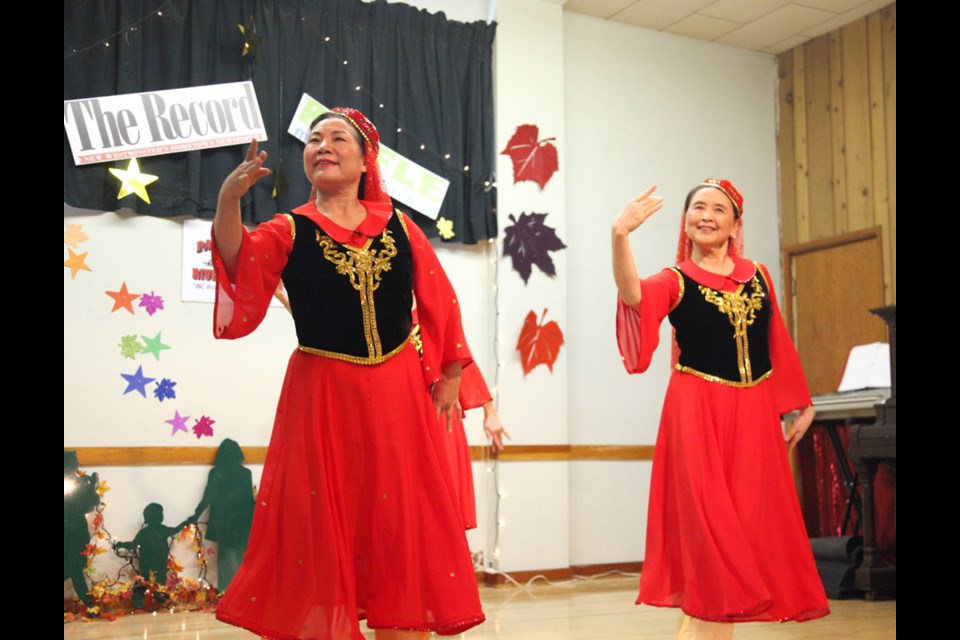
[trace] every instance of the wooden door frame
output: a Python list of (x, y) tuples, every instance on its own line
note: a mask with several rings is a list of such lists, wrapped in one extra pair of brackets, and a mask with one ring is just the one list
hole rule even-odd
[[(877, 239), (882, 246), (882, 226), (876, 226), (840, 235), (804, 243), (791, 245), (781, 249), (781, 264), (784, 281), (782, 289), (785, 293), (782, 297), (781, 302), (784, 317), (790, 336), (796, 341), (797, 337), (794, 325), (794, 293), (793, 258), (800, 255), (873, 239)], [(881, 252), (881, 264), (883, 259)]]

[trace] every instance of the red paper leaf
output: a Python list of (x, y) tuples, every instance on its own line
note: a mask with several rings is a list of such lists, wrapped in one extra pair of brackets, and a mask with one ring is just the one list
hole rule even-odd
[(555, 321), (543, 322), (548, 309), (545, 309), (538, 324), (535, 312), (531, 310), (526, 316), (517, 346), (517, 350), (521, 352), (521, 363), (525, 375), (541, 364), (546, 364), (552, 373), (553, 365), (558, 357), (560, 348), (564, 343), (563, 334), (559, 326)]
[(538, 141), (539, 130), (536, 125), (525, 124), (519, 126), (501, 154), (509, 156), (513, 162), (514, 182), (529, 181), (537, 182), (542, 190), (547, 182), (558, 169), (558, 153), (556, 148), (551, 142), (556, 138), (549, 138)]

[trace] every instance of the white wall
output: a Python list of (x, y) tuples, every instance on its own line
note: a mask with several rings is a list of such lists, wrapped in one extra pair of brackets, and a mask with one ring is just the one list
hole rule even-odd
[[(498, 5), (496, 48), (496, 113), (497, 151), (503, 149), (520, 124), (538, 125), (540, 139), (555, 137), (561, 166), (542, 189), (531, 180), (514, 184), (512, 160), (503, 154), (498, 165), (498, 216), (501, 239), (511, 213), (517, 218), (523, 212), (548, 213), (546, 224), (554, 228), (561, 239), (567, 239), (565, 184), (567, 143), (564, 127), (564, 76), (563, 15), (561, 3), (524, 0), (502, 0)], [(498, 276), (498, 330), (500, 337), (500, 413), (516, 444), (563, 444), (568, 442), (567, 395), (568, 365), (566, 347), (562, 348), (552, 371), (541, 365), (524, 376), (516, 346), (526, 314), (532, 311), (539, 317), (548, 308), (547, 321), (556, 321), (569, 340), (567, 277), (567, 251), (552, 252), (557, 277), (548, 277), (535, 266), (527, 284), (513, 269), (509, 257), (501, 260)], [(565, 462), (509, 462), (500, 464), (501, 516), (506, 524), (499, 531), (499, 568), (504, 571), (569, 567), (568, 466)]]
[[(652, 182), (660, 184), (668, 205), (635, 236), (634, 245), (641, 273), (649, 274), (673, 262), (682, 199), (687, 189), (705, 176), (727, 176), (744, 191), (747, 254), (768, 264), (779, 279), (775, 150), (775, 75), (773, 58), (567, 13), (554, 0), (478, 0), (466, 3), (416, 2), (460, 20), (484, 19), (491, 4), (497, 8), (496, 71), (496, 145), (499, 152), (519, 124), (538, 124), (542, 137), (557, 137), (561, 168), (542, 191), (531, 181), (514, 186), (508, 157), (500, 156), (498, 190), (501, 236), (509, 213), (542, 211), (569, 248), (553, 254), (559, 275), (551, 279), (535, 269), (527, 286), (500, 255), (501, 243), (438, 247), (439, 256), (459, 293), (468, 337), (484, 373), (499, 389), (500, 412), (515, 444), (653, 444), (668, 367), (668, 353), (663, 348), (645, 376), (628, 376), (622, 371), (614, 340), (614, 288), (609, 266), (609, 224), (624, 202)], [(209, 446), (230, 435), (246, 446), (267, 444), (285, 362), (295, 343), (292, 322), (283, 310), (272, 310), (255, 335), (233, 343), (211, 339), (211, 305), (179, 302), (180, 222), (125, 214), (77, 211), (65, 206), (63, 223), (81, 223), (91, 239), (82, 246), (94, 271), (64, 276), (64, 446)], [(501, 462), (497, 471), (501, 493), (499, 537), (494, 521), (497, 504), (490, 462), (475, 463), (481, 529), (469, 535), (471, 547), (510, 571), (642, 560), (650, 462)], [(202, 492), (205, 470), (199, 467), (127, 468), (97, 468), (112, 487), (105, 522), (115, 536), (129, 539), (139, 527), (143, 505), (155, 499), (165, 504), (169, 524), (189, 514)], [(524, 377), (514, 348), (525, 313), (547, 307), (567, 338), (552, 374), (543, 366)], [(124, 395), (121, 374), (141, 362), (147, 375), (161, 374), (179, 381), (177, 403)], [(165, 297), (166, 309), (153, 317), (109, 311), (113, 301), (104, 294), (125, 280), (132, 291), (153, 290)], [(123, 360), (116, 345), (125, 333), (156, 334), (172, 347), (160, 359)], [(171, 437), (167, 420), (175, 408), (190, 415), (207, 414), (217, 420), (215, 438)], [(467, 432), (472, 445), (483, 443), (479, 416), (468, 416)]]
[[(665, 207), (632, 236), (632, 244), (641, 276), (649, 275), (674, 262), (683, 199), (688, 189), (710, 175), (730, 178), (745, 194), (746, 245), (750, 257), (767, 262), (778, 278), (779, 260), (775, 139), (775, 65), (772, 57), (566, 13), (563, 20), (567, 151), (560, 160), (566, 163), (567, 232), (568, 358), (569, 368), (568, 421), (571, 444), (654, 444), (669, 370), (669, 331), (665, 324), (661, 346), (647, 374), (628, 377), (620, 362), (615, 340), (615, 287), (610, 271), (610, 224), (625, 202), (654, 182), (666, 200)], [(571, 563), (586, 564), (642, 559), (650, 463), (584, 462), (570, 465)]]

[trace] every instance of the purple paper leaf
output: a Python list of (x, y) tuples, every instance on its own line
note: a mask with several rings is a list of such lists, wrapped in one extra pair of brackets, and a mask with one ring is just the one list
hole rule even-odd
[(544, 224), (547, 213), (521, 213), (518, 220), (511, 214), (508, 218), (515, 224), (505, 227), (503, 255), (511, 257), (514, 268), (527, 284), (534, 264), (544, 273), (551, 276), (556, 275), (555, 265), (549, 253), (566, 248), (565, 244), (557, 237), (555, 229)]
[(139, 306), (145, 308), (147, 312), (150, 316), (154, 315), (156, 311), (164, 309), (162, 296), (156, 295), (151, 290), (150, 294), (141, 294)]

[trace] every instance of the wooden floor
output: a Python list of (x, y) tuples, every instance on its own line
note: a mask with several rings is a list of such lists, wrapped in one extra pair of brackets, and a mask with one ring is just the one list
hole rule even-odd
[[(481, 597), (488, 622), (458, 637), (467, 640), (501, 639), (522, 640), (607, 639), (669, 640), (673, 638), (679, 623), (679, 614), (674, 610), (634, 606), (637, 577), (605, 577), (587, 581), (549, 585), (539, 581), (522, 588), (513, 587), (481, 588)], [(886, 640), (896, 638), (896, 601), (869, 602), (860, 600), (830, 601), (832, 614), (824, 619), (802, 623), (749, 623), (736, 625), (736, 640)], [(64, 625), (64, 640), (150, 640), (248, 640), (256, 636), (217, 622), (212, 614), (192, 613), (159, 613), (124, 617), (112, 622), (71, 622)], [(372, 640), (373, 631), (366, 634)]]

